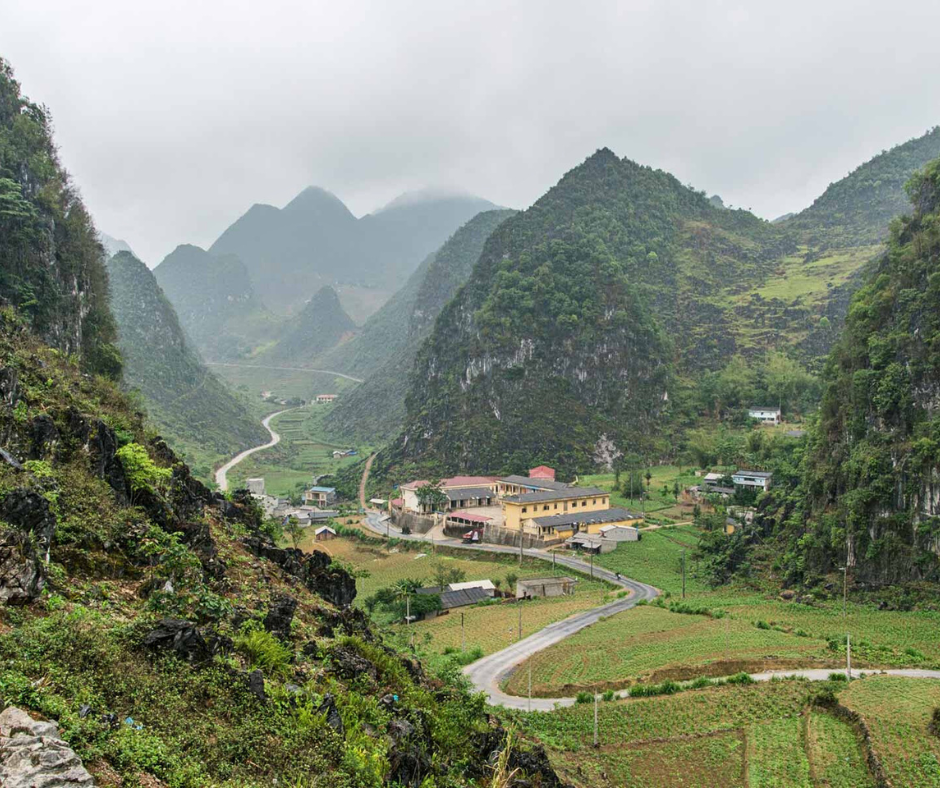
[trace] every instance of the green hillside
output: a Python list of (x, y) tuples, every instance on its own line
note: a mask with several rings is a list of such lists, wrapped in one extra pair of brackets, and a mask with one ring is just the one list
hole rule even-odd
[(145, 265), (128, 252), (121, 252), (108, 260), (108, 268), (112, 297), (112, 309), (118, 328), (118, 342), (124, 362), (124, 378), (127, 385), (141, 393), (153, 425), (193, 463), (194, 469), (200, 477), (208, 479), (213, 462), (221, 456), (228, 456), (265, 441), (267, 434), (253, 414), (202, 363), (188, 344), (172, 306), (164, 296), (154, 276)]
[[(877, 220), (897, 209), (897, 181), (888, 177), (867, 192), (865, 211), (849, 210), (858, 201), (845, 200), (854, 223), (850, 247), (845, 232), (826, 224), (834, 213), (820, 210), (772, 225), (744, 211), (726, 210), (664, 172), (640, 166), (603, 149), (573, 170), (529, 209), (506, 222), (490, 238), (467, 284), (442, 313), (410, 376), (406, 430), (377, 468), (426, 461), (443, 470), (511, 469), (547, 459), (571, 473), (591, 469), (595, 445), (605, 436), (620, 450), (652, 457), (670, 456), (681, 447), (681, 432), (702, 414), (698, 389), (709, 371), (718, 373), (731, 363), (752, 365), (758, 378), (771, 353), (791, 357), (810, 370), (817, 369), (837, 336), (850, 296), (879, 250)], [(834, 186), (823, 203), (831, 206), (874, 172), (895, 172), (940, 154), (940, 135), (933, 133), (881, 155)]]
[(232, 361), (248, 355), (262, 343), (273, 341), (279, 330), (279, 324), (266, 309), (256, 295), (245, 265), (237, 257), (230, 255), (217, 256), (191, 245), (180, 245), (153, 270), (157, 281), (172, 304), (188, 337), (206, 361)]
[(383, 442), (396, 434), (404, 420), (408, 373), (412, 367), (420, 345), (432, 330), (436, 317), (469, 276), (486, 240), (495, 228), (515, 212), (506, 210), (481, 212), (462, 227), (433, 255), (425, 261), (387, 305), (369, 320), (355, 339), (320, 362), (328, 368), (345, 369), (356, 375), (367, 375), (364, 382), (342, 398), (327, 417), (326, 425), (331, 434)]
[(253, 359), (252, 364), (288, 364), (296, 366), (309, 365), (321, 354), (340, 344), (343, 340), (349, 338), (356, 329), (356, 325), (343, 309), (336, 292), (332, 287), (324, 286), (306, 303), (297, 315), (287, 320), (282, 338), (271, 348)]
[(937, 479), (940, 475), (940, 417), (937, 413), (940, 387), (940, 162), (938, 158), (912, 179), (908, 188), (914, 214), (893, 223), (886, 253), (852, 301), (844, 334), (832, 353), (825, 371), (826, 385), (818, 428), (813, 434), (802, 485), (792, 497), (806, 512), (806, 520), (783, 521), (790, 541), (789, 569), (796, 577), (813, 577), (833, 570), (848, 559), (856, 581), (874, 586), (921, 579), (940, 580), (936, 540), (938, 517)]

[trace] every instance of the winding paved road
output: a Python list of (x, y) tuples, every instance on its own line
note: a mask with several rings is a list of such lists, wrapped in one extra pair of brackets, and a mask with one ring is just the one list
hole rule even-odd
[(282, 366), (276, 366), (254, 365), (220, 362), (203, 362), (208, 366), (214, 366), (257, 369), (284, 371), (293, 371), (328, 374), (343, 378), (361, 384), (363, 380), (341, 372), (330, 370)]
[[(469, 664), (463, 670), (476, 689), (485, 693), (489, 703), (514, 709), (546, 712), (575, 704), (575, 698), (532, 698), (510, 695), (501, 690), (500, 685), (511, 671), (531, 656), (578, 632), (602, 618), (622, 612), (636, 606), (640, 600), (653, 600), (660, 592), (652, 586), (620, 576), (594, 565), (594, 576), (623, 587), (630, 592), (626, 597), (591, 610), (582, 612), (550, 625), (502, 650)], [(423, 535), (403, 535), (398, 529), (384, 521), (378, 512), (368, 512), (365, 522), (368, 528), (384, 537), (387, 531), (397, 538), (427, 541), (452, 548), (518, 555), (518, 549), (501, 545), (485, 544), (468, 545), (453, 539), (428, 539)], [(812, 681), (827, 680), (832, 674), (845, 671), (824, 668), (774, 671), (750, 674), (755, 681), (769, 681), (775, 678), (799, 677)], [(879, 674), (924, 679), (940, 679), (940, 670), (912, 669), (853, 669), (853, 676)], [(566, 556), (555, 556), (555, 563), (589, 574), (592, 567), (586, 562)], [(527, 549), (523, 555), (552, 562), (552, 555), (544, 550)], [(614, 694), (619, 698), (627, 697), (630, 690), (622, 690)]]
[(228, 490), (227, 472), (249, 456), (257, 452), (277, 445), (280, 441), (280, 435), (270, 428), (270, 423), (272, 419), (284, 413), (298, 409), (296, 408), (289, 408), (271, 414), (264, 418), (261, 423), (271, 436), (271, 440), (264, 444), (245, 450), (234, 457), (216, 471), (215, 476), (215, 480), (220, 490), (224, 492)]

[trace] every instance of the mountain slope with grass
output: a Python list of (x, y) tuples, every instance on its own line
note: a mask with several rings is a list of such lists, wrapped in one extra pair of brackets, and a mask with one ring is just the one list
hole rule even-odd
[(222, 456), (229, 456), (266, 440), (267, 434), (256, 418), (201, 361), (189, 346), (172, 306), (163, 294), (152, 272), (129, 252), (120, 252), (108, 261), (112, 308), (118, 328), (118, 343), (124, 362), (124, 380), (129, 387), (140, 392), (154, 426), (191, 461), (200, 477), (208, 479), (214, 460)]
[(353, 341), (331, 353), (326, 368), (353, 369), (352, 374), (367, 375), (364, 382), (342, 398), (326, 419), (330, 433), (355, 439), (386, 440), (398, 433), (404, 418), (408, 375), (421, 344), (431, 332), (437, 316), (469, 276), (486, 240), (499, 225), (515, 212), (507, 211), (484, 211), (465, 224), (433, 255), (421, 265), (398, 294), (366, 323), (362, 331)]
[[(140, 417), (114, 384), (87, 375), (29, 333), (27, 322), (7, 307), (0, 314), (0, 432), (3, 450), (0, 476), (0, 701), (58, 723), (61, 733), (102, 786), (161, 785), (195, 788), (267, 785), (480, 785), (493, 774), (491, 765), (507, 745), (507, 734), (460, 682), (458, 663), (445, 659), (435, 671), (386, 645), (362, 613), (351, 606), (356, 594), (355, 578), (321, 551), (310, 554), (278, 546), (246, 493), (228, 500), (204, 488), (162, 440), (150, 439)], [(560, 786), (544, 755), (516, 743), (507, 760), (539, 785)]]
[(234, 254), (244, 261), (255, 289), (268, 308), (279, 314), (296, 312), (302, 307), (304, 298), (326, 285), (344, 284), (397, 289), (414, 270), (419, 261), (439, 247), (454, 230), (477, 213), (495, 207), (486, 200), (471, 196), (427, 192), (402, 196), (377, 212), (357, 219), (333, 193), (317, 187), (309, 187), (281, 209), (268, 205), (255, 205), (221, 234), (208, 251), (216, 255)]
[(332, 287), (324, 286), (307, 302), (296, 316), (288, 319), (284, 334), (273, 347), (256, 357), (253, 362), (259, 364), (288, 364), (300, 366), (311, 365), (319, 355), (332, 349), (351, 336), (356, 329), (355, 323), (343, 309), (336, 292)]
[(280, 327), (257, 297), (245, 265), (234, 255), (216, 256), (194, 245), (180, 245), (153, 270), (157, 281), (172, 304), (187, 335), (204, 359), (211, 361), (225, 361), (239, 359), (251, 353), (262, 343), (273, 341)]

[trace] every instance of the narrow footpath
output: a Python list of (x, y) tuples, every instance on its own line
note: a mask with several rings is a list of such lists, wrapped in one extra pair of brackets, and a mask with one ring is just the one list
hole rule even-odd
[(227, 472), (248, 457), (255, 453), (274, 446), (280, 442), (280, 435), (270, 428), (270, 423), (274, 418), (297, 408), (289, 408), (271, 414), (264, 418), (261, 423), (271, 436), (271, 440), (264, 444), (245, 450), (234, 457), (218, 469), (215, 473), (215, 480), (220, 490), (224, 492), (228, 490)]

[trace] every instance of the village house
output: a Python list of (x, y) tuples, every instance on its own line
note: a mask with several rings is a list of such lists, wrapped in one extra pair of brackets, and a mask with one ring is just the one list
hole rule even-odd
[(589, 553), (597, 554), (613, 552), (616, 548), (618, 543), (611, 540), (606, 540), (599, 537), (580, 533), (570, 537), (564, 541), (567, 548)]
[(782, 413), (781, 408), (777, 407), (753, 406), (748, 411), (749, 418), (754, 419), (764, 424), (779, 425), (782, 419)]
[[(560, 501), (563, 505), (567, 503), (572, 504), (572, 510), (557, 515), (537, 516), (527, 520), (523, 516), (524, 530), (543, 539), (561, 539), (581, 533), (598, 534), (604, 526), (627, 526), (642, 522), (643, 516), (621, 508), (608, 508), (583, 512), (573, 507), (577, 504), (571, 501)], [(574, 491), (580, 488), (569, 488)], [(521, 517), (525, 514), (520, 512)]]
[(332, 487), (314, 486), (305, 490), (303, 497), (305, 504), (321, 507), (330, 505), (335, 502), (337, 498), (336, 489)]
[[(598, 531), (598, 535), (603, 539), (616, 542), (627, 541), (632, 542), (640, 540), (640, 533), (638, 528), (630, 525), (614, 524), (609, 524), (601, 527)], [(638, 519), (642, 516), (637, 515)]]
[(315, 397), (315, 402), (318, 404), (328, 404), (333, 402), (338, 398), (338, 394), (320, 394)]
[(332, 539), (337, 536), (336, 531), (328, 526), (325, 525), (318, 528), (314, 531), (315, 541), (324, 541)]
[(732, 474), (732, 480), (737, 487), (754, 488), (765, 491), (770, 487), (773, 473), (769, 472), (748, 470), (740, 470)]
[(576, 582), (573, 578), (566, 576), (559, 577), (531, 578), (516, 581), (515, 598), (554, 597), (573, 594)]
[[(447, 498), (447, 504), (441, 508), (448, 511), (474, 507), (493, 506), (496, 501), (496, 478), (480, 476), (456, 476), (441, 480), (438, 487)], [(419, 500), (417, 491), (431, 482), (424, 480), (418, 480), (401, 485), (399, 489), (402, 501), (402, 509), (408, 513), (427, 514), (434, 508)]]
[(513, 530), (523, 530), (526, 523), (538, 517), (547, 519), (552, 515), (576, 513), (583, 515), (589, 512), (609, 509), (610, 492), (594, 487), (571, 487), (566, 485), (563, 489), (534, 491), (502, 497), (501, 503), (505, 528)]

